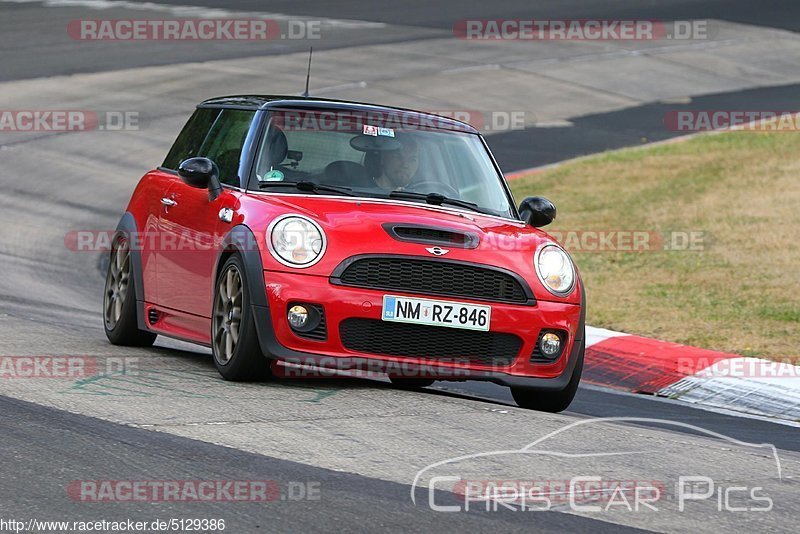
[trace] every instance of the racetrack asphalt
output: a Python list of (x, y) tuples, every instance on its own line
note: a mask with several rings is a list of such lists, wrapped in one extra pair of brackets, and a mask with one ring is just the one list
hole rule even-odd
[[(177, 518), (226, 518), (226, 531), (309, 532), (318, 531), (325, 525), (340, 531), (387, 529), (394, 531), (418, 531), (459, 529), (480, 531), (498, 529), (510, 532), (528, 532), (531, 526), (527, 515), (507, 511), (487, 512), (478, 508), (468, 513), (454, 514), (437, 513), (425, 507), (415, 507), (409, 499), (410, 486), (273, 458), (158, 432), (137, 429), (0, 396), (0, 444), (5, 458), (18, 458), (18, 462), (5, 461), (0, 496), (2, 519), (77, 521), (105, 518), (109, 521), (133, 520), (147, 522)], [(128, 480), (132, 479), (266, 481), (281, 490), (258, 502), (155, 502), (144, 506), (136, 502), (81, 502), (76, 495), (67, 496), (65, 489), (75, 480)], [(634, 532), (638, 530), (596, 520), (554, 512), (542, 512), (536, 516), (537, 529), (546, 532)], [(306, 491), (311, 499), (298, 499)]]
[[(611, 448), (623, 442), (660, 451), (655, 459), (625, 464), (631, 475), (671, 480), (677, 474), (694, 473), (718, 462), (734, 481), (758, 481), (771, 490), (777, 505), (772, 514), (738, 514), (699, 509), (683, 515), (671, 509), (655, 516), (547, 513), (535, 516), (537, 530), (616, 531), (626, 525), (655, 530), (768, 528), (789, 531), (799, 503), (796, 477), (776, 485), (751, 453), (743, 462), (730, 456), (730, 444), (694, 429), (646, 419), (686, 422), (745, 442), (776, 444), (791, 476), (797, 477), (800, 458), (796, 427), (702, 410), (658, 399), (582, 387), (570, 410), (560, 415), (537, 414), (513, 407), (506, 389), (482, 383), (440, 383), (421, 393), (398, 392), (380, 382), (357, 380), (332, 383), (232, 385), (218, 379), (205, 351), (165, 339), (153, 351), (110, 347), (103, 336), (99, 308), (102, 279), (94, 257), (79, 257), (63, 248), (63, 233), (69, 229), (113, 227), (136, 180), (129, 168), (153, 166), (140, 160), (159, 154), (196, 99), (190, 86), (182, 97), (185, 109), (156, 108), (150, 124), (159, 133), (109, 135), (2, 137), (4, 167), (1, 224), (0, 355), (60, 354), (84, 355), (104, 361), (119, 357), (137, 358), (144, 375), (126, 382), (6, 381), (0, 391), (0, 446), (4, 452), (0, 477), (0, 518), (80, 519), (107, 518), (225, 517), (234, 532), (342, 529), (439, 530), (444, 528), (530, 530), (530, 514), (435, 513), (408, 499), (413, 474), (429, 462), (499, 446), (520, 445), (545, 432), (589, 418), (640, 417), (637, 423), (602, 422), (575, 441)], [(7, 96), (30, 91), (13, 80), (30, 79), (50, 107), (90, 105), (98, 98), (107, 106), (122, 106), (128, 96), (122, 90), (112, 102), (101, 92), (116, 70), (231, 58), (260, 52), (232, 47), (187, 47), (163, 42), (139, 51), (112, 46), (63, 48), (57, 36), (42, 35), (43, 22), (58, 9), (70, 9), (57, 17), (99, 16), (96, 11), (0, 2), (4, 37), (1, 80), (9, 82)], [(491, 135), (488, 140), (506, 170), (516, 170), (593, 152), (668, 137), (660, 118), (677, 104), (646, 103), (569, 119), (571, 128), (534, 128)], [(82, 503), (70, 499), (65, 489), (71, 481), (85, 479), (259, 479), (321, 482), (322, 500), (257, 505), (252, 503)], [(273, 3), (269, 11), (309, 16), (378, 21), (389, 26), (336, 32), (319, 47), (341, 50), (448, 34), (453, 18), (529, 17), (529, 2), (471, 2), (440, 4), (418, 2), (404, 9), (398, 3), (371, 15), (362, 3)], [(651, 11), (637, 11), (627, 2), (597, 2), (541, 3), (546, 17), (713, 18), (796, 31), (798, 5), (794, 2), (742, 3), (665, 1)], [(691, 102), (700, 109), (796, 106), (796, 84), (696, 95)], [(139, 74), (129, 73), (128, 91), (158, 94), (162, 88), (131, 83)], [(301, 52), (308, 43), (288, 43), (270, 56)], [(227, 2), (227, 9), (258, 9), (260, 2)], [(568, 472), (563, 463), (546, 463), (542, 471)], [(464, 471), (490, 478), (503, 470), (482, 469)], [(75, 74), (74, 78), (34, 81), (50, 74)], [(188, 71), (175, 69), (174, 85)], [(98, 72), (99, 78), (80, 78), (82, 72)]]

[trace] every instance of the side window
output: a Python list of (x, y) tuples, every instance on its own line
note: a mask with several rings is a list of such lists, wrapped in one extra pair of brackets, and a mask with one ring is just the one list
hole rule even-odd
[(202, 108), (195, 111), (180, 133), (164, 161), (162, 166), (168, 169), (177, 170), (180, 162), (188, 158), (196, 156), (204, 141), (210, 129), (220, 112), (219, 109)]
[(216, 119), (198, 152), (197, 155), (206, 157), (214, 161), (220, 169), (220, 181), (225, 184), (239, 186), (240, 182), (238, 174), (243, 145), (255, 115), (254, 111), (223, 109)]

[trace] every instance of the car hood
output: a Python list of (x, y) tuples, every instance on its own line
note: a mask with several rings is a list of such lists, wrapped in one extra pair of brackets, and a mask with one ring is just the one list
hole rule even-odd
[[(453, 260), (504, 268), (519, 274), (528, 282), (538, 300), (578, 302), (577, 291), (565, 298), (557, 297), (548, 292), (538, 279), (533, 265), (535, 251), (543, 244), (556, 242), (547, 233), (515, 220), (485, 215), (447, 206), (433, 206), (418, 202), (378, 199), (329, 197), (321, 195), (252, 195), (249, 199), (269, 205), (269, 210), (256, 210), (266, 218), (255, 227), (266, 228), (270, 220), (278, 216), (291, 213), (306, 216), (319, 223), (326, 233), (327, 247), (323, 260), (311, 267), (303, 270), (305, 274), (329, 276), (340, 263), (349, 257), (366, 254), (385, 254), (406, 255)], [(439, 229), (464, 235), (472, 243), (468, 249), (452, 243), (421, 240), (411, 241), (398, 239), (391, 231), (392, 226)], [(264, 258), (265, 269), (298, 271), (280, 264), (266, 252)], [(251, 228), (254, 221), (248, 217)], [(428, 250), (437, 246), (440, 250)]]

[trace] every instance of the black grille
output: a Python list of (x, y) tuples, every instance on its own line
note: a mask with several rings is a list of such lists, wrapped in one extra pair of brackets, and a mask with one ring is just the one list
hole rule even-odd
[(474, 299), (520, 303), (528, 302), (527, 294), (520, 282), (513, 276), (502, 271), (481, 267), (437, 260), (405, 258), (384, 258), (359, 258), (343, 270), (340, 276), (340, 283), (344, 285), (385, 290), (394, 290), (414, 293), (465, 297)]
[(463, 362), (491, 366), (507, 366), (512, 364), (520, 351), (522, 344), (521, 339), (513, 334), (454, 329), (450, 328), (400, 323), (386, 322), (379, 320), (351, 318), (343, 321), (340, 325), (340, 335), (343, 345), (349, 350), (366, 353), (426, 359), (445, 359), (455, 362)]

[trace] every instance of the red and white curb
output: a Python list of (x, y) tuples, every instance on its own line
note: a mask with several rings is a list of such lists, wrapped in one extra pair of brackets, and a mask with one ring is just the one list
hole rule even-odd
[(583, 381), (590, 384), (665, 397), (709, 408), (745, 413), (751, 415), (775, 418), (800, 423), (800, 366), (703, 349), (587, 326), (586, 352)]

